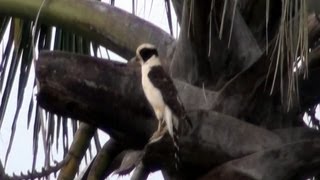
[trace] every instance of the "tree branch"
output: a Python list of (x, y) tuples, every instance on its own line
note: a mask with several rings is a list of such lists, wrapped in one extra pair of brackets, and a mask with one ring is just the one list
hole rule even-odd
[[(48, 52), (46, 53), (41, 53), (36, 69), (36, 73), (40, 83), (41, 89), (38, 95), (38, 101), (44, 108), (48, 108), (52, 111), (65, 116), (74, 117), (74, 119), (80, 119), (88, 122), (92, 125), (96, 126), (113, 136), (120, 138), (124, 136), (128, 136), (126, 142), (130, 144), (130, 142), (145, 144), (152, 133), (156, 126), (155, 122), (151, 119), (152, 113), (147, 104), (140, 86), (132, 82), (139, 82), (137, 69), (131, 68), (126, 68), (124, 72), (122, 69), (127, 65), (109, 61), (94, 61), (94, 59), (87, 56), (72, 55), (71, 53), (55, 52)], [(136, 128), (141, 130), (137, 132), (131, 130)], [(121, 111), (123, 113), (113, 113)], [(135, 112), (142, 112), (138, 114)]]
[(306, 141), (298, 142), (274, 148), (260, 152), (255, 153), (246, 157), (229, 162), (214, 169), (202, 178), (203, 179), (231, 180), (232, 179), (245, 179), (260, 180), (264, 179), (281, 180), (290, 179), (298, 176), (305, 175), (305, 172), (315, 172), (319, 169), (320, 163), (320, 145), (319, 147), (320, 139), (310, 141)]
[(96, 130), (97, 129), (85, 123), (80, 123), (80, 125), (78, 129), (77, 130), (71, 145), (65, 158), (64, 159), (65, 163), (64, 164), (61, 168), (58, 178), (59, 179), (74, 179), (75, 176), (78, 171), (79, 165), (87, 150), (93, 136)]
[(123, 145), (113, 139), (111, 139), (106, 143), (105, 143), (103, 147), (98, 153), (91, 167), (87, 178), (85, 179), (103, 179), (109, 176), (117, 167), (113, 166), (113, 162), (117, 155), (121, 153), (121, 152), (124, 148)]
[(113, 172), (116, 174), (123, 175), (128, 174), (141, 162), (141, 158), (144, 152), (141, 150), (134, 150), (130, 149), (124, 151), (120, 154), (118, 156), (114, 161), (113, 163), (116, 163), (117, 169)]
[(293, 142), (301, 141), (305, 141), (318, 140), (319, 138), (320, 133), (318, 130), (307, 128), (288, 128), (284, 129), (279, 129), (272, 131), (280, 137), (282, 142), (286, 144), (295, 143)]
[(148, 176), (150, 172), (149, 172), (148, 168), (144, 166), (142, 162), (140, 162), (134, 171), (133, 176), (132, 174), (131, 180), (143, 180), (147, 179)]
[(0, 162), (0, 178), (4, 180), (10, 180), (9, 176), (7, 175), (6, 174), (4, 170), (4, 168), (1, 161)]
[[(157, 123), (143, 95), (139, 78), (139, 68), (115, 62), (97, 60), (91, 57), (59, 52), (41, 52), (36, 67), (36, 75), (40, 84), (40, 91), (38, 95), (38, 101), (41, 106), (50, 111), (84, 121), (100, 128), (129, 147), (143, 149), (150, 136), (154, 131)], [(184, 173), (193, 177), (203, 173), (214, 166), (267, 149), (279, 147), (288, 141), (284, 140), (285, 135), (278, 135), (272, 132), (244, 122), (226, 115), (215, 112), (196, 110), (187, 112), (193, 124), (193, 128), (181, 134), (180, 143), (181, 147), (182, 167)], [(148, 166), (163, 169), (173, 169), (173, 146), (168, 133), (162, 141), (147, 148), (143, 160)], [(180, 94), (187, 94), (193, 91), (193, 97), (203, 97), (203, 90), (191, 86), (177, 85)], [(188, 102), (189, 98), (183, 98), (183, 103), (190, 109), (196, 109), (197, 105), (204, 102)], [(306, 138), (320, 136), (317, 134), (305, 135)], [(299, 137), (292, 138), (291, 142), (299, 141)], [(192, 175), (187, 172), (197, 173)], [(216, 96), (212, 95), (213, 100)]]
[[(156, 126), (155, 122), (153, 119), (153, 114), (144, 96), (140, 82), (140, 69), (136, 66), (126, 66), (125, 64), (109, 61), (98, 61), (94, 58), (86, 56), (75, 55), (70, 53), (56, 52), (41, 52), (36, 70), (37, 76), (41, 85), (41, 90), (38, 95), (38, 99), (42, 106), (46, 108), (50, 105), (50, 110), (63, 115), (74, 116), (75, 112), (80, 112), (75, 119), (82, 119), (79, 117), (84, 117), (90, 121), (92, 114), (88, 114), (91, 110), (96, 112), (93, 118), (94, 124), (116, 136), (121, 136), (121, 132), (125, 132), (132, 136), (130, 139), (135, 137), (145, 143), (147, 139), (153, 132)], [(215, 97), (215, 93), (200, 89), (179, 81), (175, 81), (177, 86), (184, 93), (180, 93), (181, 98), (185, 103), (186, 109), (190, 109), (197, 107), (207, 109)], [(146, 132), (140, 131), (141, 135), (131, 131), (134, 127), (143, 129)], [(110, 125), (114, 127), (111, 132), (108, 128)], [(120, 122), (113, 122), (117, 118)], [(106, 122), (106, 117), (111, 120)], [(113, 113), (121, 111), (123, 113)], [(121, 122), (126, 124), (124, 127)], [(207, 100), (207, 104), (203, 103)], [(132, 117), (136, 118), (134, 121)], [(87, 94), (92, 91), (93, 93)]]
[[(104, 46), (114, 52), (127, 59), (132, 58), (135, 54), (137, 46), (144, 42), (148, 42), (156, 45), (159, 50), (159, 54), (165, 57), (171, 53), (170, 51), (172, 48), (174, 40), (169, 34), (149, 22), (135, 16), (108, 4), (95, 1), (85, 0), (56, 0), (50, 1), (43, 8), (39, 19), (41, 23), (59, 26), (74, 32), (76, 32)], [(0, 15), (15, 16), (22, 18), (27, 18), (31, 20), (35, 19), (37, 13), (42, 2), (42, 0), (0, 0)]]
[[(49, 52), (45, 53), (41, 53), (36, 68), (36, 74), (40, 83), (40, 91), (38, 95), (38, 101), (41, 106), (50, 111), (59, 114), (82, 120), (107, 132), (113, 137), (122, 141), (130, 146), (142, 148), (156, 128), (157, 123), (154, 119), (152, 112), (149, 108), (143, 94), (140, 83), (138, 69), (137, 67), (131, 67), (111, 61), (97, 61), (90, 57), (75, 55), (59, 52)], [(266, 139), (270, 139), (270, 145), (277, 143), (276, 138), (270, 133), (262, 129), (249, 125), (242, 122), (238, 122), (230, 117), (219, 114), (211, 113), (196, 112), (189, 114), (193, 122), (194, 126), (193, 130), (188, 133), (192, 138), (188, 137), (182, 138), (183, 143), (187, 151), (185, 157), (189, 157), (184, 161), (206, 167), (249, 153), (257, 151), (266, 147), (268, 143)], [(187, 86), (178, 86), (180, 94), (189, 93), (196, 90)], [(234, 140), (227, 140), (222, 138), (227, 132), (232, 132), (233, 136), (227, 135)], [(189, 107), (189, 109), (196, 109), (198, 104), (204, 102), (185, 103), (187, 105), (195, 105), (195, 107)], [(203, 97), (203, 91), (198, 89), (197, 94), (193, 94), (193, 96)], [(220, 155), (208, 162), (208, 157), (211, 157), (213, 152)], [(238, 148), (238, 142), (247, 141), (242, 143), (245, 149)], [(249, 135), (243, 136), (243, 128), (248, 130)], [(203, 159), (198, 157), (199, 152), (204, 155)], [(236, 149), (229, 142), (236, 142)], [(264, 138), (263, 141), (257, 142), (258, 137)], [(196, 143), (197, 152), (192, 150)], [(183, 103), (189, 99), (183, 98)], [(247, 136), (256, 138), (250, 140)], [(256, 131), (257, 135), (252, 136)], [(164, 157), (164, 153), (159, 157)], [(199, 139), (203, 140), (200, 144)]]

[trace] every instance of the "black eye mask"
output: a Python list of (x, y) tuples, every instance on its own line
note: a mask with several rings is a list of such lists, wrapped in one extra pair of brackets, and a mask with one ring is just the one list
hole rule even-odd
[(158, 57), (158, 53), (156, 49), (144, 48), (145, 49), (141, 49), (140, 52), (140, 56), (141, 56), (143, 61), (145, 62), (151, 57), (154, 55), (157, 57)]

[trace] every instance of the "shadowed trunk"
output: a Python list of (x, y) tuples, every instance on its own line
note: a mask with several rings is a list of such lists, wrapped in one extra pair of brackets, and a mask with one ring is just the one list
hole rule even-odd
[[(157, 122), (144, 97), (139, 79), (140, 75), (138, 66), (123, 64), (111, 61), (99, 60), (89, 57), (60, 52), (44, 52), (40, 54), (36, 70), (41, 89), (38, 95), (38, 102), (47, 110), (92, 124), (108, 133), (115, 139), (124, 143), (128, 149), (142, 149), (156, 127)], [(289, 163), (280, 166), (282, 170), (279, 174), (280, 178), (290, 173), (292, 169), (309, 169), (315, 167), (310, 165), (318, 162), (316, 157), (320, 155), (316, 153), (317, 146), (310, 145), (310, 149), (306, 151), (298, 150), (307, 143), (315, 144), (320, 136), (318, 132), (302, 128), (293, 130), (289, 129), (278, 130), (274, 132), (248, 124), (242, 121), (220, 113), (210, 111), (211, 106), (197, 106), (206, 101), (210, 102), (215, 101), (217, 95), (213, 92), (203, 90), (179, 81), (175, 81), (183, 102), (189, 111), (188, 115), (191, 119), (193, 125), (192, 129), (184, 131), (180, 140), (183, 166), (182, 170), (184, 175), (192, 176), (198, 176), (215, 166), (234, 161), (244, 163), (250, 162), (261, 163), (261, 158), (269, 158), (268, 153), (289, 153), (290, 157), (283, 159), (279, 155), (270, 160), (271, 165), (259, 167), (256, 172), (264, 176), (270, 172), (269, 167), (277, 168), (277, 161)], [(174, 171), (173, 165), (173, 147), (168, 135), (161, 142), (148, 146), (142, 159), (152, 170), (161, 169), (166, 169), (170, 172)], [(297, 167), (295, 163), (302, 161), (315, 148), (313, 156), (314, 161), (310, 162), (306, 161)], [(293, 142), (297, 152), (287, 152)], [(221, 170), (221, 166), (206, 175), (211, 176)], [(237, 175), (246, 173), (233, 168), (234, 174)], [(194, 99), (188, 98), (191, 91)], [(223, 171), (230, 171), (229, 168), (223, 168)], [(275, 148), (271, 151), (267, 149)]]

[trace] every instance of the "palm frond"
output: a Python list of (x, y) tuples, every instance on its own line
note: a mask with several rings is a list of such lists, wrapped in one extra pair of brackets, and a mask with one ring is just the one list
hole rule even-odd
[(170, 32), (170, 33), (173, 37), (173, 29), (172, 20), (171, 9), (170, 2), (169, 0), (165, 0), (165, 5), (167, 16), (168, 23)]
[(5, 102), (1, 106), (1, 117), (3, 117), (5, 113), (7, 107), (7, 103), (11, 93), (12, 88), (9, 86), (12, 86), (15, 79), (14, 77), (17, 73), (19, 64), (20, 64), (20, 74), (18, 86), (17, 99), (17, 105), (15, 115), (12, 123), (10, 140), (5, 160), (5, 165), (6, 165), (8, 158), (12, 145), (14, 138), (18, 116), (21, 108), (22, 103), (24, 99), (24, 88), (28, 79), (30, 71), (30, 67), (24, 58), (30, 54), (31, 48), (28, 42), (30, 36), (28, 32), (22, 30), (25, 28), (31, 28), (28, 24), (19, 19), (15, 19), (12, 28), (14, 34), (13, 42), (14, 40), (14, 52), (11, 64), (14, 65), (10, 69), (6, 87), (5, 91), (2, 97), (2, 102)]
[[(277, 37), (276, 47), (275, 47), (273, 52), (277, 54), (275, 62), (271, 62), (276, 64), (275, 71), (273, 77), (273, 81), (270, 93), (274, 91), (276, 79), (280, 77), (280, 83), (281, 99), (285, 105), (286, 103), (287, 111), (298, 99), (298, 73), (304, 73), (307, 77), (308, 61), (307, 63), (308, 55), (308, 38), (307, 19), (308, 15), (307, 10), (307, 4), (305, 0), (301, 1), (297, 0), (293, 1), (288, 0), (284, 0), (282, 3), (282, 12), (279, 29)], [(298, 62), (302, 65), (297, 66)], [(287, 91), (284, 91), (286, 86)]]
[(0, 39), (3, 39), (4, 34), (10, 22), (11, 18), (9, 17), (0, 17)]

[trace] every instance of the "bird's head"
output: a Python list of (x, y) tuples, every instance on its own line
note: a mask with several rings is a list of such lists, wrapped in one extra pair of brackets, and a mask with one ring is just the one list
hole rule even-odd
[(154, 56), (157, 58), (158, 58), (158, 52), (155, 46), (151, 44), (145, 43), (143, 44), (142, 44), (137, 48), (136, 53), (136, 61), (138, 61), (142, 66), (145, 63)]

